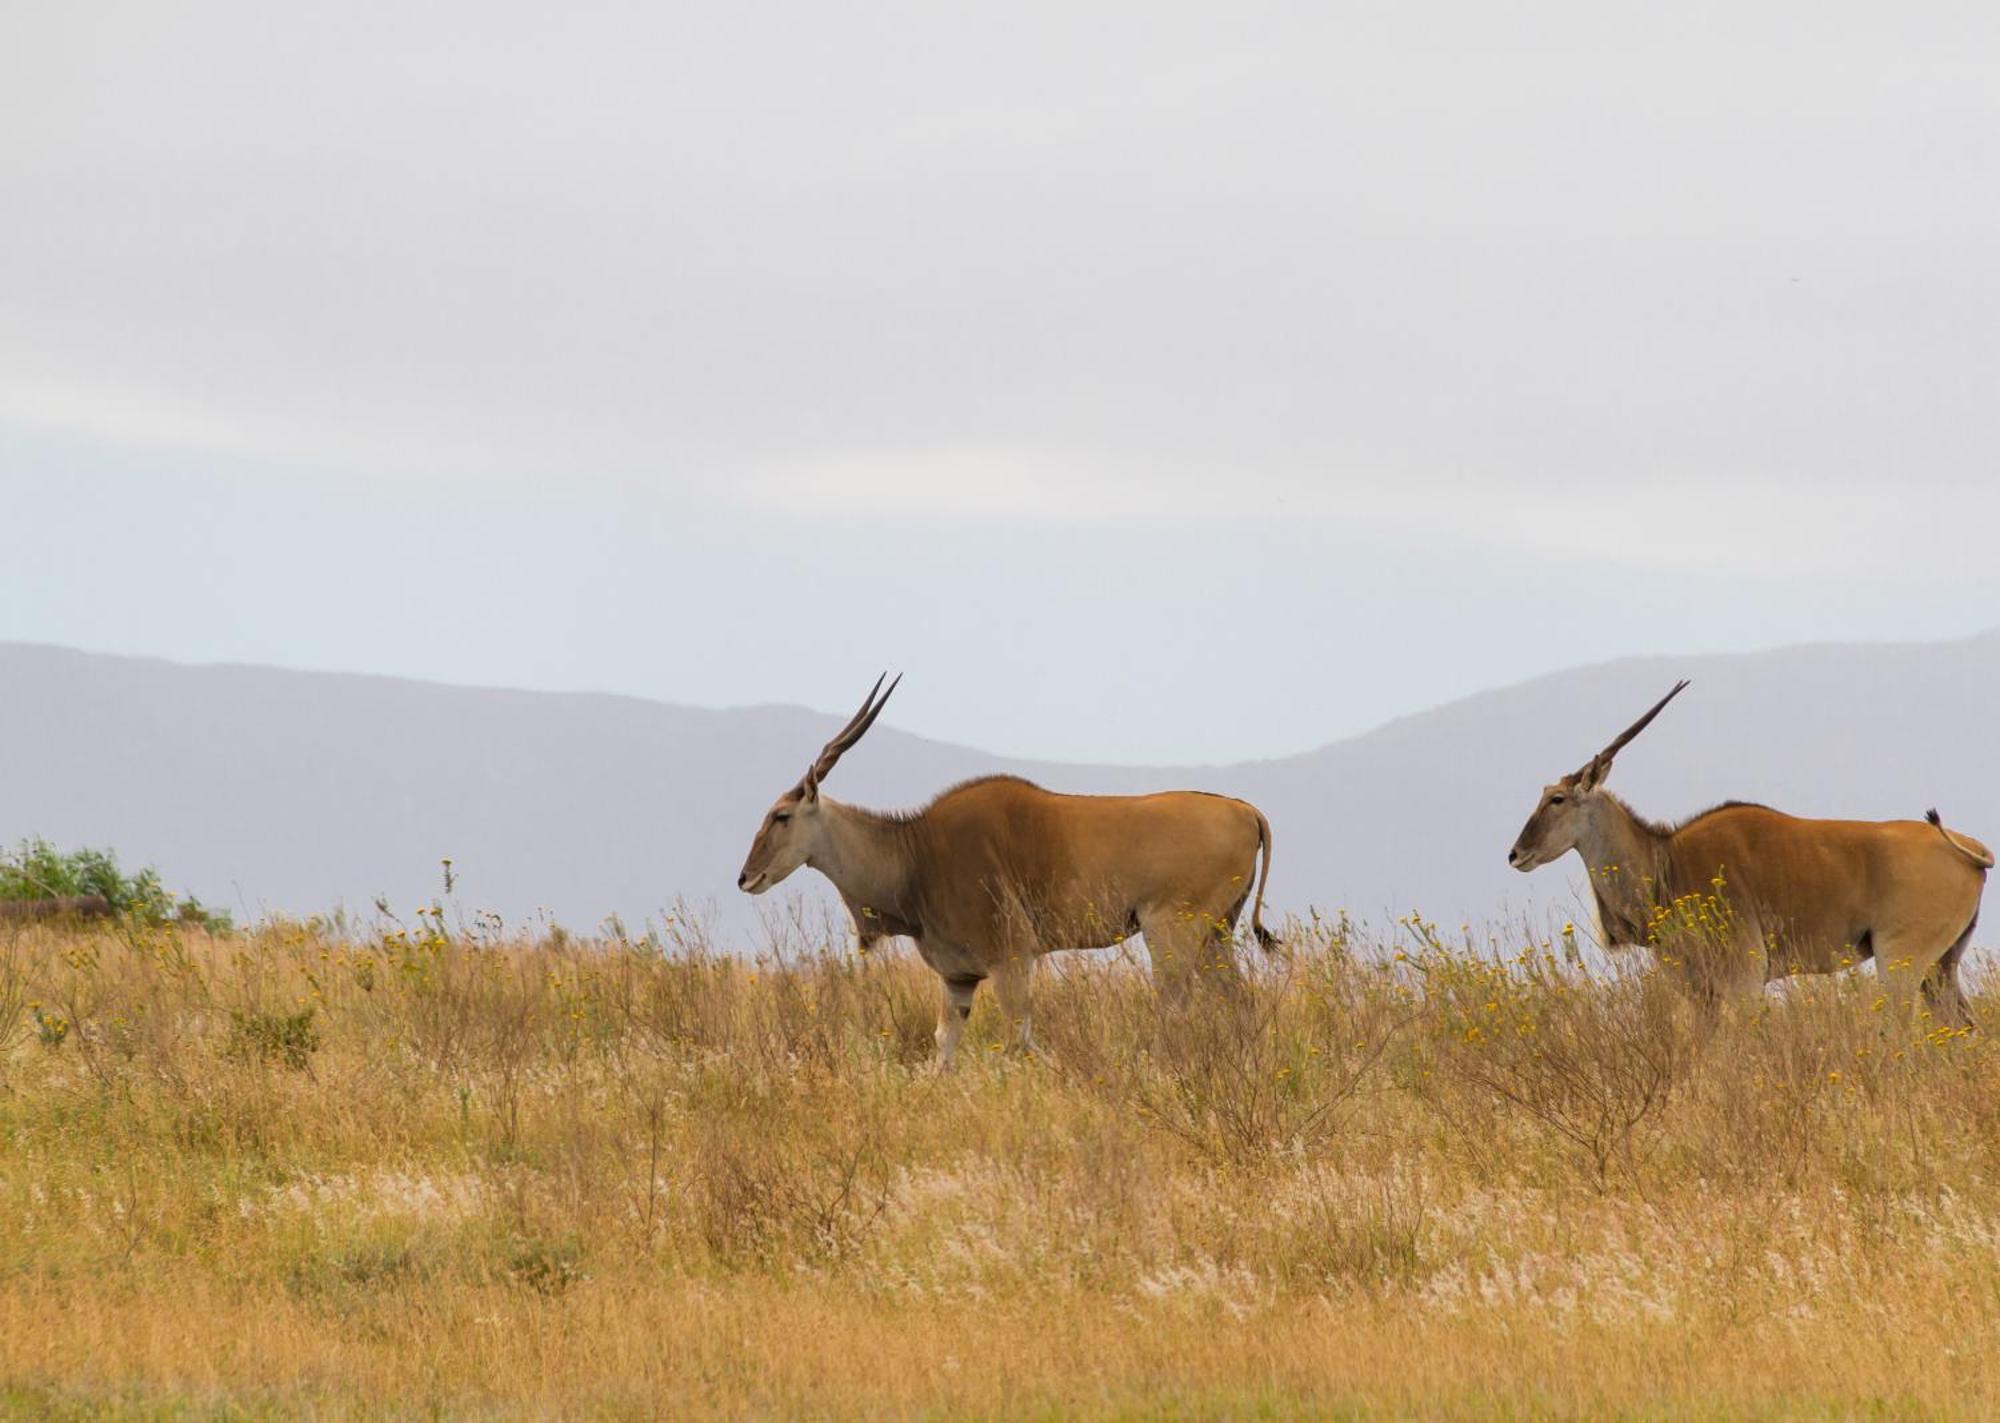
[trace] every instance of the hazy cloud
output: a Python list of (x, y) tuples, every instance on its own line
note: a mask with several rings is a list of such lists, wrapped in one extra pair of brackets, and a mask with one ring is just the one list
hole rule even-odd
[[(2000, 10), (1969, 5), (1253, 4), (387, 6), (28, 4), (0, 16), (0, 447), (49, 447), (78, 472), (213, 465), (287, 521), (303, 485), (385, 511), (430, 498), (462, 512), (562, 503), (627, 536), (715, 517), (961, 540), (953, 566), (970, 580), (1065, 588), (1069, 542), (998, 546), (987, 525), (1106, 531), (1228, 528), (1247, 557), (1311, 533), (1330, 567), (1387, 549), (1412, 578), (1460, 588), (1467, 553), (1520, 567), (1561, 557), (1568, 596), (1615, 616), (1676, 568), (1833, 588), (1945, 571), (1993, 588), (2000, 438)], [(874, 614), (824, 578), (743, 608), (766, 652), (800, 605)], [(1726, 636), (1779, 641), (1809, 628), (1735, 598)], [(1160, 616), (1161, 587), (1094, 590), (1128, 628)], [(295, 658), (312, 663), (340, 610), (300, 608)], [(1291, 596), (1331, 608), (1351, 587), (1290, 582)], [(1823, 595), (1829, 637), (1860, 631)], [(1582, 649), (1553, 641), (1535, 655), (1558, 666)], [(586, 555), (543, 581), (594, 576)]]

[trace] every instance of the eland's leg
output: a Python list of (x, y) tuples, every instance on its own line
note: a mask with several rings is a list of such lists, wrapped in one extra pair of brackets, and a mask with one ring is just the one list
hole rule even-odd
[(1247, 1005), (1249, 997), (1226, 921), (1203, 910), (1162, 910), (1141, 916), (1140, 927), (1146, 942), (1162, 1012), (1172, 1014), (1185, 1009), (1197, 988), (1212, 988), (1221, 1001), (1236, 1009)]
[(1692, 1033), (1697, 1043), (1710, 1040), (1721, 1023), (1725, 994), (1716, 983), (1702, 979), (1688, 978), (1680, 987), (1692, 1006)]
[(994, 972), (993, 983), (999, 1006), (1010, 1026), (1011, 1049), (1025, 1053), (1038, 1051), (1032, 1035), (1030, 980), (1036, 958), (1030, 950), (1007, 958)]
[(1922, 981), (1922, 994), (1934, 1022), (1942, 1026), (1958, 1028), (1974, 1026), (1974, 1022), (1969, 1005), (1958, 982), (1955, 964), (1948, 968), (1941, 965)]
[(1973, 931), (1969, 926), (1965, 932), (1940, 959), (1922, 981), (1922, 993), (1935, 1021), (1941, 1025), (1953, 1027), (1970, 1027), (1976, 1024), (1958, 978), (1959, 963)]
[(1199, 919), (1203, 933), (1201, 969), (1204, 982), (1213, 984), (1233, 1010), (1241, 1011), (1249, 1007), (1250, 999), (1247, 982), (1237, 956), (1232, 914), (1229, 918), (1206, 917)]
[(981, 980), (975, 977), (950, 977), (943, 980), (943, 996), (935, 1039), (939, 1053), (936, 1065), (939, 1071), (949, 1069), (954, 1059), (957, 1045), (972, 1011), (974, 996)]
[(1184, 909), (1165, 914), (1148, 921), (1147, 941), (1153, 943), (1155, 926), (1162, 939), (1169, 944), (1173, 968), (1182, 975), (1188, 985), (1216, 989), (1226, 1002), (1242, 997), (1244, 982), (1236, 956), (1230, 920), (1203, 909)]
[[(1914, 948), (1909, 939), (1889, 936), (1877, 931), (1874, 936), (1875, 966), (1884, 1024), (1891, 1033), (1901, 1034), (1918, 1025), (1918, 1006), (1920, 1001), (1927, 1002), (1929, 995), (1922, 991), (1923, 982), (1936, 966), (1929, 956)], [(1932, 1014), (1926, 1006), (1923, 1026), (1928, 1027)]]
[(1180, 911), (1162, 910), (1141, 915), (1140, 925), (1149, 957), (1159, 1007), (1164, 1015), (1176, 1014), (1186, 1007), (1195, 980), (1199, 973), (1202, 953), (1201, 934), (1192, 930), (1192, 917)]

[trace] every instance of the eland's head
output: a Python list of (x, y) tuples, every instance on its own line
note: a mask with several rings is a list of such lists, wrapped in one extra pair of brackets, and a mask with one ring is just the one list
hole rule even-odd
[(758, 895), (783, 881), (801, 866), (811, 863), (825, 833), (819, 785), (844, 753), (868, 731), (900, 680), (900, 676), (883, 692), (884, 673), (852, 719), (825, 746), (800, 781), (777, 799), (762, 821), (738, 879), (739, 889)]
[(1538, 804), (1521, 831), (1508, 856), (1509, 865), (1525, 873), (1555, 861), (1580, 845), (1603, 804), (1603, 788), (1616, 753), (1638, 735), (1689, 683), (1682, 679), (1653, 707), (1578, 770), (1545, 787)]

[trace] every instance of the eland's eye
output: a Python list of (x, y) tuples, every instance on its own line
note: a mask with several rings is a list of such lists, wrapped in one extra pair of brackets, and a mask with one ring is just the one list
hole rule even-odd
[(1564, 794), (1559, 793), (1550, 796), (1550, 804), (1554, 805), (1564, 803), (1567, 798)]
[(789, 822), (792, 817), (789, 812), (780, 812), (772, 814), (773, 824), (783, 824)]

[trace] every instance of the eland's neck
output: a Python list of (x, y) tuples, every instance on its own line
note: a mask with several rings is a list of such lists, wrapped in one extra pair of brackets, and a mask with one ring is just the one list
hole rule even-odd
[(1606, 794), (1601, 800), (1576, 848), (1586, 864), (1604, 938), (1608, 945), (1644, 945), (1665, 869), (1665, 847), (1661, 833), (1640, 821), (1623, 802)]
[(822, 797), (821, 818), (824, 832), (821, 845), (807, 860), (807, 864), (823, 873), (835, 886), (867, 936), (870, 916), (900, 924), (914, 923), (907, 823)]

